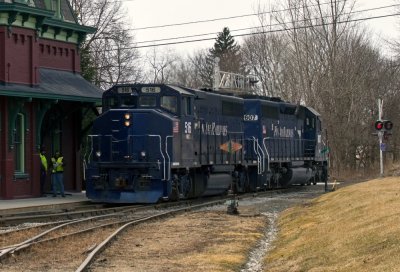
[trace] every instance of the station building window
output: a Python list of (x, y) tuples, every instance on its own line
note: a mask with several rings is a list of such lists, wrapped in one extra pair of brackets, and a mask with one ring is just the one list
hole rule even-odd
[(16, 117), (15, 124), (14, 140), (15, 158), (15, 172), (18, 173), (24, 173), (25, 169), (25, 133), (24, 135), (25, 127), (25, 115), (22, 113), (18, 113)]

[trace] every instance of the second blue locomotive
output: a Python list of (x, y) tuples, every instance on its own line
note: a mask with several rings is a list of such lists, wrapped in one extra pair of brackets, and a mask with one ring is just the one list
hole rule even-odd
[(113, 203), (153, 203), (163, 200), (174, 200), (220, 194), (230, 190), (237, 192), (246, 192), (269, 188), (286, 187), (293, 183), (303, 184), (327, 180), (327, 159), (321, 152), (324, 147), (321, 136), (321, 123), (318, 113), (307, 107), (286, 103), (278, 99), (255, 97), (240, 97), (210, 91), (198, 90), (163, 84), (131, 84), (129, 85), (117, 85), (103, 94), (103, 112), (95, 121), (93, 127), (93, 135), (90, 135), (91, 149), (86, 173), (87, 181), (86, 187), (88, 198), (97, 201)]

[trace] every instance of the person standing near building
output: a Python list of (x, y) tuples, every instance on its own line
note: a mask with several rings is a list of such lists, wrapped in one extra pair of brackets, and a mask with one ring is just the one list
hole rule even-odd
[(57, 193), (57, 188), (61, 189), (60, 190), (61, 197), (65, 197), (63, 179), (63, 175), (65, 163), (64, 164), (63, 158), (59, 151), (56, 151), (54, 155), (51, 159), (52, 165), (52, 179), (53, 197), (56, 197)]
[(45, 196), (44, 189), (46, 179), (47, 175), (48, 168), (48, 164), (46, 156), (46, 151), (44, 147), (41, 147), (39, 156), (40, 156), (41, 163), (40, 174), (40, 190), (41, 196)]

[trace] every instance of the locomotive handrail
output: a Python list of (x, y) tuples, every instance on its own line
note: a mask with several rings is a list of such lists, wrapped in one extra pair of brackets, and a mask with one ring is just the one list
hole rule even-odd
[(262, 172), (260, 173), (264, 173), (265, 171), (265, 154), (263, 150), (259, 144), (259, 142), (257, 138), (256, 140), (258, 149), (261, 151), (262, 155)]
[(253, 148), (255, 155), (256, 153), (257, 158), (258, 174), (260, 174), (260, 157), (258, 151), (256, 149), (255, 141), (255, 137), (251, 137), (254, 139), (250, 139), (252, 138), (249, 139), (253, 141)]
[[(258, 142), (258, 138), (257, 140), (254, 136), (252, 137), (253, 141), (253, 147), (255, 154), (256, 152), (258, 163), (258, 174), (260, 174), (264, 173), (265, 169), (265, 155), (263, 151)], [(259, 150), (260, 150), (262, 154), (262, 159), (261, 161), (261, 156), (258, 151)], [(257, 145), (257, 151), (256, 148), (256, 143)]]
[[(93, 137), (98, 137), (103, 135), (87, 135), (88, 138), (91, 138), (91, 143), (90, 141), (91, 146), (89, 154), (87, 158), (88, 160), (89, 165), (90, 163), (90, 158), (92, 157), (93, 149)], [(87, 152), (88, 151), (85, 151), (84, 158), (86, 158)]]
[(269, 173), (270, 170), (270, 156), (268, 150), (266, 146), (266, 143), (267, 137), (265, 138), (263, 138), (263, 145), (267, 155), (268, 164), (267, 165), (267, 169)]
[(166, 135), (165, 146), (165, 151), (168, 158), (168, 180), (171, 180), (171, 159), (168, 153), (168, 138), (173, 138), (173, 135), (168, 135), (167, 137)]

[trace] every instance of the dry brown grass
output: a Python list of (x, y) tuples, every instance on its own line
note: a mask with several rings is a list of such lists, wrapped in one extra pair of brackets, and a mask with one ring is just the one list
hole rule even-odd
[(217, 272), (236, 271), (246, 263), (248, 253), (262, 237), (267, 220), (264, 216), (244, 217), (227, 215), (225, 211), (196, 212), (167, 219), (163, 222), (156, 222), (134, 227), (119, 238), (117, 242), (105, 251), (100, 260), (92, 267), (90, 271), (144, 271), (148, 272), (155, 271), (210, 271)]
[(400, 271), (400, 177), (391, 177), (393, 178), (378, 179), (343, 188), (335, 192), (327, 194), (313, 201), (308, 205), (292, 208), (285, 211), (279, 221), (280, 233), (274, 248), (265, 259), (265, 271), (349, 271), (353, 272), (364, 271)]

